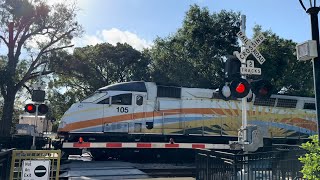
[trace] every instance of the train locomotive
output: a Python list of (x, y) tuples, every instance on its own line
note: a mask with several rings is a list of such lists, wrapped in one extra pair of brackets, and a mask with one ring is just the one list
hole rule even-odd
[[(110, 156), (121, 157), (135, 156), (139, 152), (143, 156), (149, 153), (153, 156), (159, 156), (159, 152), (167, 153), (172, 151), (178, 154), (183, 151), (193, 152), (194, 149), (202, 148), (209, 149), (229, 149), (229, 140), (237, 140), (238, 130), (241, 125), (241, 101), (236, 99), (228, 101), (219, 98), (219, 93), (215, 90), (209, 89), (180, 87), (160, 85), (153, 82), (134, 81), (114, 84), (99, 89), (93, 94), (80, 102), (73, 104), (64, 114), (59, 125), (58, 134), (62, 140), (55, 145), (67, 154), (81, 153), (83, 149), (90, 151), (94, 157), (98, 158)], [(317, 128), (314, 98), (279, 95), (273, 95), (267, 99), (255, 99), (247, 105), (248, 123), (261, 127), (262, 133), (265, 138), (274, 139), (280, 138), (289, 139), (301, 139), (317, 133)]]

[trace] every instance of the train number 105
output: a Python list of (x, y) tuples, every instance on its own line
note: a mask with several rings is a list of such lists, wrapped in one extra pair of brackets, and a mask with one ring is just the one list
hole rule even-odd
[(118, 112), (123, 113), (128, 113), (128, 107), (118, 107), (116, 108)]

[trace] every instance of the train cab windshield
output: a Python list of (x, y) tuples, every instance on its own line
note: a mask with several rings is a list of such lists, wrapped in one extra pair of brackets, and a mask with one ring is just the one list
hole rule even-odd
[(85, 99), (80, 102), (84, 103), (91, 103), (103, 98), (103, 97), (107, 96), (107, 92), (98, 92), (100, 91), (96, 92), (91, 95)]

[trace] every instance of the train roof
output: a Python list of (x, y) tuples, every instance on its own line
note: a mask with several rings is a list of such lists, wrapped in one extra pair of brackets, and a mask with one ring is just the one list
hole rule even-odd
[[(174, 86), (166, 85), (152, 82), (138, 81), (132, 81), (128, 82), (123, 82), (110, 85), (98, 89), (98, 91), (124, 91), (143, 92), (147, 92), (146, 82), (147, 83), (155, 84), (158, 87), (157, 92), (157, 96), (159, 97), (163, 97), (160, 92), (168, 92), (164, 94), (172, 94), (172, 91), (174, 91), (176, 95), (173, 97), (179, 98), (177, 97), (181, 98), (181, 90), (179, 89), (184, 89), (182, 94), (186, 94), (184, 91), (188, 91), (187, 95), (188, 94), (192, 93), (192, 96), (201, 97), (208, 97), (208, 94), (210, 94), (212, 90), (208, 89), (196, 88), (189, 88)], [(314, 97), (306, 97), (292, 96), (276, 94), (272, 94), (271, 98), (281, 99), (296, 100), (302, 100), (307, 102), (314, 103)], [(218, 94), (218, 93), (214, 91), (213, 94)], [(207, 95), (203, 95), (204, 92)], [(172, 96), (167, 96), (170, 97)]]
[(97, 90), (100, 91), (130, 91), (143, 92), (147, 92), (147, 88), (146, 87), (145, 82), (141, 81), (134, 81), (130, 82), (123, 82), (110, 85), (103, 87)]

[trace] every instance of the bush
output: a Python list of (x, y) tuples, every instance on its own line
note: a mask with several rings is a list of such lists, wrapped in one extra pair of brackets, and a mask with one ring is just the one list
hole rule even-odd
[(302, 148), (308, 151), (307, 152), (305, 155), (305, 156), (299, 158), (300, 161), (304, 164), (302, 169), (301, 171), (303, 174), (303, 178), (307, 178), (309, 180), (320, 180), (320, 148), (318, 140), (318, 135), (316, 135), (309, 137), (313, 140), (311, 142), (307, 142), (302, 144)]

